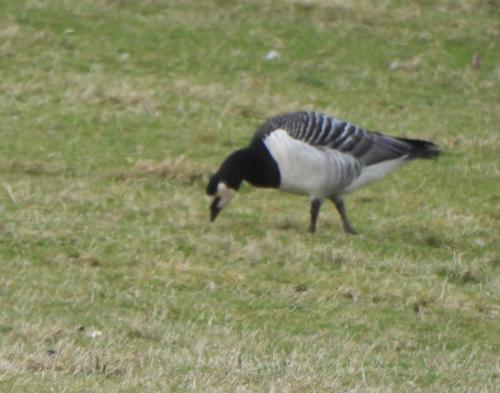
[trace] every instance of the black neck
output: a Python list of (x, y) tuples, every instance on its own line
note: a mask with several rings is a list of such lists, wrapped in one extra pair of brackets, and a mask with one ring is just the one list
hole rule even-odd
[(235, 151), (225, 160), (218, 172), (218, 177), (223, 180), (231, 187), (235, 189), (239, 188), (243, 180), (247, 181), (251, 184), (258, 187), (272, 187), (277, 188), (280, 184), (280, 176), (278, 166), (261, 140), (256, 140), (251, 145), (246, 148)]
[(261, 139), (257, 139), (247, 148), (251, 153), (252, 160), (251, 163), (247, 169), (247, 173), (245, 179), (247, 181), (251, 184), (258, 187), (262, 187), (279, 188), (281, 180), (278, 166)]

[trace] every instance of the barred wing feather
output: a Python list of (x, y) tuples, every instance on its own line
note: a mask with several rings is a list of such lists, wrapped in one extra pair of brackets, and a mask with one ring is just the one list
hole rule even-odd
[(373, 165), (385, 161), (401, 158), (432, 158), (438, 155), (439, 151), (434, 144), (424, 141), (392, 137), (375, 132), (367, 131), (355, 125), (318, 112), (294, 112), (269, 119), (257, 131), (255, 138), (260, 138), (278, 129), (283, 129), (292, 137), (313, 146), (330, 148), (350, 155), (356, 158), (365, 166)]

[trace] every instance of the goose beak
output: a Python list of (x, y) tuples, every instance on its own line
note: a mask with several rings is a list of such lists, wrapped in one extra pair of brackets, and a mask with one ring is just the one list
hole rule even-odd
[(210, 222), (214, 222), (220, 211), (221, 210), (211, 210), (210, 215)]
[(222, 209), (218, 207), (219, 199), (221, 198), (216, 197), (210, 207), (210, 222), (214, 222), (216, 218)]

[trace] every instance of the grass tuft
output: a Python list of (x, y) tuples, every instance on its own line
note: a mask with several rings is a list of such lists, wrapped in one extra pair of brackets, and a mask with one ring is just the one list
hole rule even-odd
[(166, 158), (160, 162), (156, 162), (152, 160), (146, 160), (142, 159), (135, 162), (129, 169), (116, 172), (112, 176), (119, 180), (123, 180), (131, 178), (138, 178), (147, 176), (151, 176), (165, 178), (172, 180), (176, 180), (191, 183), (200, 180), (207, 180), (210, 174), (210, 167), (207, 165), (200, 165), (188, 159), (184, 156), (179, 156), (175, 158)]

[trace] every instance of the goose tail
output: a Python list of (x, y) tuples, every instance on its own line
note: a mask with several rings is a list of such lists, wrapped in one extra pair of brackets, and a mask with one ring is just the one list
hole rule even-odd
[(441, 152), (440, 148), (432, 142), (423, 140), (402, 138), (396, 138), (399, 140), (409, 145), (410, 149), (408, 159), (437, 159)]

